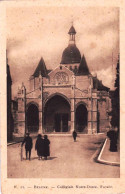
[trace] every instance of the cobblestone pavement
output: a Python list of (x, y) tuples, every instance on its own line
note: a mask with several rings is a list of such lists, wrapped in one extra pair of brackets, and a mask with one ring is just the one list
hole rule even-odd
[(20, 153), (21, 149), (20, 147), (20, 143), (8, 146), (8, 178), (118, 178), (120, 175), (120, 168), (117, 166), (113, 166), (97, 163), (94, 159), (97, 155), (101, 146), (104, 141), (104, 135), (85, 135), (77, 137), (77, 142), (73, 142), (72, 136), (48, 136), (51, 142), (50, 147), (51, 157), (47, 160), (38, 160), (37, 154), (35, 150), (35, 143), (36, 139), (33, 140), (33, 145), (31, 161), (25, 160), (25, 151), (23, 148), (24, 159), (22, 162), (20, 159)]

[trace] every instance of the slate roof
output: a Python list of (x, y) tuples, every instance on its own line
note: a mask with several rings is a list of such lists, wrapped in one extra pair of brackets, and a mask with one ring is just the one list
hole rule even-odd
[(89, 75), (90, 74), (88, 66), (85, 58), (83, 54), (82, 60), (81, 58), (80, 64), (78, 70), (77, 74), (78, 72), (78, 75)]
[(46, 77), (48, 73), (45, 63), (42, 57), (35, 71), (34, 70), (34, 74), (31, 76), (38, 77), (39, 75), (40, 74), (44, 77)]
[(75, 44), (73, 45), (68, 45), (68, 46), (63, 52), (62, 57), (61, 64), (69, 64), (80, 63), (81, 59), (81, 55), (79, 50), (76, 46)]
[(75, 29), (72, 25), (68, 33), (69, 34), (76, 34), (76, 33)]

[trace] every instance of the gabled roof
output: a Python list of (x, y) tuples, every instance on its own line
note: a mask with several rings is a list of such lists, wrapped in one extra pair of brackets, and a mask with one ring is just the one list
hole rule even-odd
[(80, 64), (78, 70), (78, 75), (86, 75), (90, 74), (88, 66), (86, 62), (86, 60), (84, 56), (84, 54), (80, 62)]
[(42, 57), (33, 75), (31, 76), (38, 77), (40, 74), (44, 77), (46, 77), (48, 73), (47, 70), (45, 63), (43, 59)]
[(76, 33), (75, 29), (72, 25), (68, 33), (69, 34), (76, 34)]
[[(50, 71), (50, 73), (48, 73), (48, 76), (52, 76), (50, 75), (53, 74), (55, 72), (62, 72), (63, 71), (64, 72), (68, 72), (69, 75), (69, 73), (73, 75), (73, 72), (68, 68), (62, 65), (58, 65), (54, 70)], [(60, 71), (60, 70), (61, 70), (62, 71)]]

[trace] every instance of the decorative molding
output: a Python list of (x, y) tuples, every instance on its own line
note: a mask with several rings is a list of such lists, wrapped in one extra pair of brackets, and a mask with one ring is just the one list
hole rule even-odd
[(43, 101), (44, 101), (48, 98), (49, 94), (49, 92), (43, 92)]
[(86, 89), (87, 90), (82, 90), (76, 87), (74, 88), (84, 93), (88, 94), (88, 90)]
[(53, 84), (49, 85), (51, 84), (47, 85), (49, 84), (45, 85), (43, 85), (43, 88), (60, 88), (58, 87), (63, 88), (70, 88), (72, 85), (71, 84), (69, 85), (70, 84), (64, 85), (59, 84), (61, 85), (55, 85), (57, 84), (53, 85), (55, 84), (51, 85)]
[(54, 77), (54, 82), (60, 85), (62, 84), (66, 84), (69, 83), (69, 77), (67, 73), (63, 72), (57, 72)]

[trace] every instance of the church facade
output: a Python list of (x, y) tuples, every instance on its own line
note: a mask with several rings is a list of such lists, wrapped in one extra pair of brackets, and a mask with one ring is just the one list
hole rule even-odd
[(24, 136), (25, 132), (36, 133), (71, 133), (75, 130), (79, 133), (93, 134), (98, 133), (105, 132), (110, 126), (110, 119), (108, 114), (111, 110), (111, 100), (109, 96), (109, 88), (104, 86), (100, 80), (98, 80), (97, 76), (93, 76), (90, 72), (84, 56), (81, 57), (80, 51), (77, 47), (75, 42), (75, 38), (76, 32), (74, 27), (72, 26), (68, 32), (69, 36), (69, 43), (67, 48), (63, 52), (61, 62), (54, 70), (48, 70), (42, 57), (40, 61), (33, 74), (29, 80), (30, 89), (28, 91), (24, 85), (24, 83), (18, 90), (17, 98), (18, 106), (17, 118), (18, 122), (17, 131), (20, 136)]

